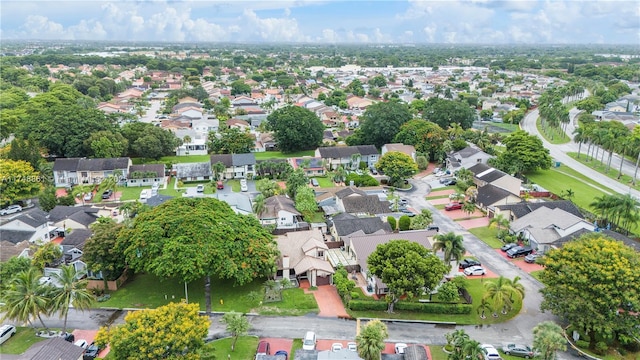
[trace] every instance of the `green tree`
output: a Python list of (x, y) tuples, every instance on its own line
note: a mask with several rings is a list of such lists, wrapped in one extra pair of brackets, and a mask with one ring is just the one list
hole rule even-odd
[(262, 194), (258, 194), (254, 199), (252, 205), (252, 209), (253, 211), (257, 216), (259, 219), (265, 210), (265, 196)]
[(458, 288), (454, 282), (449, 281), (442, 284), (437, 290), (438, 300), (444, 302), (456, 302), (459, 298)]
[(22, 160), (28, 163), (35, 169), (39, 169), (40, 165), (43, 161), (42, 154), (42, 150), (38, 142), (34, 139), (26, 140), (19, 138), (15, 138), (11, 143), (9, 150), (7, 154), (7, 159), (17, 161)]
[(317, 148), (322, 142), (324, 127), (319, 118), (312, 112), (308, 109), (296, 106), (287, 106), (274, 111), (266, 118), (270, 129), (274, 132), (274, 137), (280, 150), (286, 153)]
[(392, 230), (392, 231), (396, 231), (398, 229), (397, 226), (397, 222), (396, 218), (392, 216), (388, 216), (387, 219), (387, 221), (390, 226)]
[(547, 169), (551, 167), (552, 160), (549, 154), (549, 150), (544, 147), (539, 137), (531, 135), (519, 129), (503, 139), (502, 143), (505, 145), (505, 150), (499, 154), (496, 158), (488, 160), (491, 165), (505, 172), (512, 174), (520, 175), (524, 173), (541, 169)]
[(0, 262), (0, 292), (5, 289), (13, 276), (21, 272), (29, 270), (31, 266), (31, 260), (26, 257), (13, 256), (4, 262)]
[(214, 178), (218, 181), (220, 181), (224, 175), (224, 174), (226, 170), (226, 165), (220, 161), (218, 161), (212, 165), (212, 169), (214, 176)]
[(511, 309), (517, 298), (522, 299), (524, 298), (525, 293), (523, 285), (519, 283), (520, 278), (516, 276), (513, 280), (500, 276), (497, 280), (493, 280), (483, 283), (486, 291), (484, 296), (492, 302), (495, 318), (497, 315), (497, 310), (501, 309), (502, 314), (507, 314)]
[(554, 314), (562, 317), (579, 329), (591, 334), (602, 333), (612, 334), (620, 331), (626, 331), (640, 325), (640, 318), (632, 313), (618, 310), (623, 306), (633, 309), (640, 309), (640, 299), (637, 295), (640, 291), (640, 273), (636, 270), (640, 264), (639, 255), (634, 249), (597, 232), (567, 243), (562, 248), (549, 250), (541, 260), (545, 268), (540, 277), (545, 286), (541, 291), (543, 298), (541, 309), (550, 311)]
[(495, 227), (497, 227), (498, 231), (502, 230), (502, 228), (508, 229), (510, 223), (508, 219), (503, 215), (505, 214), (500, 213), (491, 218), (489, 222), (489, 226), (490, 228)]
[(278, 251), (271, 234), (263, 228), (254, 216), (235, 214), (227, 203), (211, 198), (175, 198), (137, 216), (132, 227), (123, 229), (118, 236), (118, 245), (124, 249), (125, 258), (129, 266), (136, 271), (145, 271), (162, 278), (177, 278), (187, 283), (206, 277), (205, 288), (206, 310), (211, 312), (210, 277), (215, 276), (221, 279), (230, 279), (240, 286), (260, 277), (273, 274)]
[(124, 258), (124, 254), (121, 248), (117, 246), (117, 242), (118, 236), (124, 225), (121, 223), (117, 223), (111, 219), (96, 222), (90, 226), (93, 234), (85, 243), (83, 250), (83, 258), (87, 265), (88, 269), (94, 272), (101, 272), (104, 280), (115, 280), (124, 272), (126, 265)]
[(395, 101), (381, 102), (372, 105), (367, 108), (360, 118), (360, 133), (362, 144), (374, 144), (377, 148), (381, 148), (384, 144), (391, 143), (394, 138), (399, 131), (402, 125), (411, 120), (412, 116), (410, 111), (408, 105)]
[(57, 204), (56, 188), (52, 186), (48, 186), (43, 189), (38, 198), (40, 207), (43, 211), (48, 212), (54, 208)]
[(463, 129), (467, 129), (471, 128), (476, 117), (475, 111), (464, 102), (435, 98), (430, 98), (427, 102), (423, 114), (424, 119), (435, 123), (444, 129), (448, 128), (453, 124), (459, 124)]
[(234, 95), (246, 94), (250, 94), (251, 90), (251, 86), (247, 84), (245, 84), (244, 80), (236, 80), (231, 83), (231, 94)]
[(4, 317), (20, 323), (28, 323), (32, 325), (32, 319), (38, 318), (43, 328), (48, 329), (43, 321), (41, 315), (48, 314), (48, 306), (49, 302), (47, 294), (48, 286), (41, 284), (40, 280), (42, 273), (35, 268), (29, 268), (29, 269), (18, 273), (13, 276), (9, 282), (8, 287), (2, 291), (2, 296), (3, 302), (0, 307), (3, 313), (5, 313)]
[(221, 320), (222, 323), (226, 324), (226, 330), (233, 336), (233, 341), (231, 346), (231, 350), (235, 352), (235, 347), (237, 340), (239, 336), (243, 336), (247, 334), (250, 328), (250, 324), (246, 316), (240, 313), (231, 311), (224, 314)]
[(295, 206), (298, 211), (302, 214), (304, 219), (308, 222), (312, 222), (313, 217), (314, 213), (318, 210), (318, 206), (316, 201), (315, 196), (314, 190), (307, 186), (308, 185), (304, 185), (297, 188), (295, 198)]
[(243, 131), (237, 128), (226, 128), (219, 131), (219, 137), (214, 134), (209, 134), (210, 144), (210, 149), (213, 153), (220, 154), (242, 154), (251, 152), (255, 145), (253, 136), (247, 131)]
[(158, 159), (163, 156), (175, 154), (175, 149), (182, 142), (173, 132), (154, 126), (153, 124), (140, 122), (134, 122), (123, 125), (121, 132), (123, 136), (128, 140), (129, 146), (128, 155), (131, 157), (140, 157), (145, 158)]
[(400, 217), (398, 223), (398, 227), (400, 231), (406, 231), (410, 229), (411, 222), (411, 218), (409, 217), (410, 216), (404, 215)]
[(178, 358), (193, 359), (199, 359), (198, 351), (204, 346), (204, 340), (207, 335), (210, 324), (210, 319), (198, 315), (199, 308), (197, 304), (172, 303), (153, 309), (147, 309), (128, 313), (125, 317), (125, 323), (110, 328), (102, 327), (96, 337), (96, 342), (102, 346), (110, 345), (115, 360), (140, 359), (174, 359)]
[(84, 142), (85, 152), (88, 156), (96, 158), (113, 158), (125, 156), (128, 150), (128, 140), (123, 137), (123, 135), (118, 132), (108, 131), (105, 130), (92, 133)]
[(406, 295), (409, 299), (420, 294), (424, 291), (429, 292), (435, 288), (447, 271), (447, 267), (429, 250), (417, 243), (404, 240), (392, 240), (384, 244), (378, 245), (376, 249), (367, 260), (369, 271), (383, 281), (389, 287), (389, 292), (386, 298), (388, 305), (388, 312), (392, 313), (395, 304), (401, 297)]
[(534, 339), (533, 342), (533, 348), (541, 354), (540, 357), (541, 360), (552, 360), (556, 359), (556, 351), (565, 351), (567, 341), (564, 337), (562, 328), (557, 324), (551, 321), (546, 321), (540, 323), (534, 327), (533, 332)]
[(266, 199), (275, 195), (278, 195), (281, 189), (277, 182), (269, 179), (261, 179), (256, 182), (256, 188)]
[(384, 340), (388, 337), (388, 331), (387, 326), (378, 319), (375, 319), (368, 322), (361, 330), (356, 338), (358, 354), (363, 360), (380, 360), (382, 352), (385, 348)]
[(411, 218), (411, 223), (410, 228), (413, 230), (426, 229), (428, 225), (433, 222), (433, 215), (430, 210), (426, 209), (422, 209), (420, 213), (415, 216)]
[(286, 190), (287, 194), (290, 198), (295, 199), (297, 192), (300, 187), (307, 186), (305, 185), (309, 183), (302, 169), (298, 168), (288, 175), (286, 182)]
[(42, 187), (40, 174), (27, 162), (22, 160), (17, 161), (4, 159), (0, 159), (0, 204), (5, 203), (12, 203), (18, 200), (29, 198), (38, 193)]
[(447, 265), (447, 268), (451, 268), (451, 261), (456, 260), (454, 261), (458, 262), (463, 258), (466, 251), (463, 243), (464, 239), (461, 235), (457, 235), (452, 232), (447, 232), (449, 233), (436, 235), (434, 238), (436, 240), (433, 244), (433, 251), (436, 252), (442, 250), (444, 254), (444, 261)]
[(44, 267), (60, 259), (63, 255), (61, 250), (59, 246), (51, 242), (48, 242), (43, 245), (38, 247), (34, 254), (32, 258), (32, 265), (39, 270), (42, 271)]
[(59, 273), (52, 273), (52, 277), (57, 286), (51, 286), (50, 299), (51, 312), (59, 312), (60, 317), (64, 317), (63, 330), (61, 331), (66, 332), (68, 315), (70, 305), (74, 308), (83, 311), (91, 308), (94, 302), (94, 298), (92, 292), (87, 287), (88, 281), (85, 277), (87, 273), (81, 272), (77, 272), (73, 265), (62, 265)]
[(390, 185), (401, 186), (405, 180), (416, 174), (418, 170), (417, 165), (409, 155), (399, 152), (392, 151), (384, 154), (376, 164), (376, 168), (384, 172), (384, 174), (388, 176)]
[(437, 124), (427, 121), (419, 119), (415, 119), (409, 121), (401, 126), (399, 132), (394, 136), (393, 142), (398, 143), (402, 143), (406, 145), (412, 145), (416, 148), (416, 152), (420, 153), (427, 154), (431, 160), (437, 160), (439, 154), (443, 152), (443, 146), (444, 142), (447, 138), (446, 132)]

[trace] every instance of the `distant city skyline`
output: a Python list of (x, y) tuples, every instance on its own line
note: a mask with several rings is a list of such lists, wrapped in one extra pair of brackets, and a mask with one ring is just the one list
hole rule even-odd
[(0, 5), (0, 39), (32, 40), (88, 40), (186, 42), (310, 43), (327, 44), (430, 44), (640, 44), (640, 7), (636, 1), (618, 0), (597, 1), (559, 0), (537, 1), (454, 0), (428, 1), (417, 0), (373, 1), (362, 0), (340, 1), (287, 0), (283, 1), (213, 1), (209, 0), (181, 1), (146, 0), (138, 1), (55, 1), (51, 0), (29, 1), (1, 0)]

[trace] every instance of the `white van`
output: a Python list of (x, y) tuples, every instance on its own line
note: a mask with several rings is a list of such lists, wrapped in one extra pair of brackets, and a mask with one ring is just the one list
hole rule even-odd
[(315, 350), (316, 342), (316, 336), (314, 332), (310, 331), (308, 331), (305, 336), (303, 341), (303, 345), (302, 349), (305, 350)]
[(151, 196), (151, 190), (149, 189), (143, 189), (140, 194), (140, 196), (139, 201), (142, 203), (146, 203), (147, 201)]
[(11, 325), (3, 325), (0, 329), (0, 345), (4, 343), (5, 342), (16, 333), (16, 329), (15, 326)]
[(152, 186), (151, 191), (151, 196), (155, 196), (158, 195), (159, 185), (156, 181)]

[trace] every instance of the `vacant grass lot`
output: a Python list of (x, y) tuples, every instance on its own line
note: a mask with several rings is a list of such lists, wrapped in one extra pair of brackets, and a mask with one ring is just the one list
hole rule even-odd
[(480, 227), (476, 228), (469, 229), (469, 232), (473, 234), (488, 245), (495, 249), (501, 248), (503, 245), (502, 241), (497, 238), (498, 228)]
[[(35, 336), (36, 329), (29, 327), (16, 327), (16, 334), (6, 341), (4, 344), (0, 345), (0, 354), (22, 354), (30, 347), (34, 344), (47, 339)], [(70, 332), (73, 330), (66, 330)]]
[(618, 180), (618, 173), (619, 167), (612, 166), (607, 173), (606, 170), (606, 155), (604, 165), (599, 161), (596, 160), (586, 161), (586, 156), (583, 151), (579, 159), (577, 154), (579, 153), (571, 152), (566, 154), (578, 161), (584, 165), (588, 166), (593, 169), (626, 186), (629, 186), (637, 190), (640, 190), (640, 182), (637, 182), (635, 187), (632, 184), (632, 177), (624, 174)]
[(571, 172), (565, 167), (563, 167), (546, 170), (539, 170), (526, 175), (532, 182), (539, 185), (555, 194), (560, 194), (570, 188), (575, 194), (572, 200), (577, 206), (591, 211), (592, 209), (590, 205), (594, 198), (605, 195), (605, 193), (591, 185), (590, 181), (586, 183), (566, 174)]
[(305, 294), (303, 289), (297, 288), (283, 289), (282, 296), (282, 301), (278, 302), (263, 303), (257, 310), (261, 315), (296, 316), (306, 315), (312, 313), (317, 314), (319, 310), (313, 294)]
[(470, 314), (466, 315), (432, 314), (402, 311), (396, 310), (392, 315), (384, 311), (352, 311), (347, 309), (347, 311), (352, 317), (403, 319), (424, 320), (450, 322), (454, 322), (460, 325), (466, 325), (489, 324), (500, 323), (512, 318), (518, 314), (522, 306), (522, 300), (516, 301), (513, 308), (508, 314), (504, 315), (498, 310), (498, 317), (494, 317), (489, 313), (485, 313), (487, 319), (481, 319), (477, 311), (477, 309), (485, 292), (484, 287), (484, 282), (495, 281), (495, 279), (467, 279), (467, 288), (473, 300), (473, 309)]
[(315, 154), (315, 150), (308, 150), (306, 151), (302, 151), (290, 153), (283, 153), (278, 151), (258, 152), (255, 153), (256, 160), (260, 160), (277, 159), (287, 158), (300, 157), (309, 156), (313, 157)]
[(260, 338), (253, 336), (242, 336), (237, 339), (234, 352), (231, 349), (233, 338), (225, 338), (213, 341), (208, 343), (202, 348), (200, 352), (202, 360), (216, 360), (214, 359), (222, 360), (226, 359), (241, 360), (254, 360), (256, 349)]

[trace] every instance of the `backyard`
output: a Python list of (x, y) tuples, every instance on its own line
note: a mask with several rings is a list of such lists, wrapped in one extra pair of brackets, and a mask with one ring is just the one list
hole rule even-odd
[(254, 152), (256, 160), (280, 159), (298, 157), (310, 156), (311, 157), (315, 156), (315, 150), (308, 150), (304, 151), (301, 151), (289, 153), (283, 153), (279, 151)]

